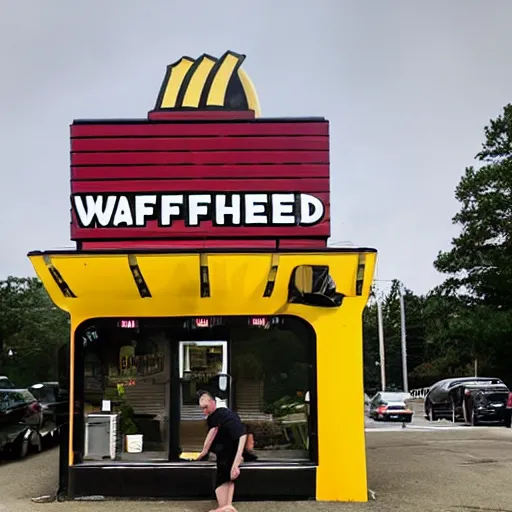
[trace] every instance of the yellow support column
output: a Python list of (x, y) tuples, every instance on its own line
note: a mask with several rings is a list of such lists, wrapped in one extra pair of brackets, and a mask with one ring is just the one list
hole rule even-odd
[(367, 298), (357, 297), (346, 297), (340, 309), (317, 320), (314, 325), (317, 338), (317, 382), (318, 404), (318, 441), (319, 463), (317, 471), (317, 499), (323, 501), (367, 501), (367, 485), (364, 416), (362, 329), (362, 312)]

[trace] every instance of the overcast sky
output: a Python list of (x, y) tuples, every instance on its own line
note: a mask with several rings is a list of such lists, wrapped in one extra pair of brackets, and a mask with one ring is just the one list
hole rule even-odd
[(406, 0), (260, 0), (256, 1), (90, 0), (83, 2), (64, 0), (0, 0), (0, 238), (0, 279), (10, 275), (34, 275), (26, 254), (29, 250), (73, 247), (69, 240), (69, 125), (74, 118), (143, 117), (153, 106), (167, 65), (183, 55), (197, 56), (205, 52), (218, 56), (228, 49), (248, 55), (244, 67), (257, 87), (264, 116), (324, 116), (331, 121), (331, 162), (332, 242), (346, 241), (379, 249), (378, 279), (400, 279), (416, 292), (424, 293), (442, 279), (431, 265), (439, 250), (448, 248), (456, 229), (450, 221), (458, 206), (452, 193), (466, 165), (470, 165), (483, 140), (483, 128), (512, 98), (512, 0), (432, 0), (425, 2)]

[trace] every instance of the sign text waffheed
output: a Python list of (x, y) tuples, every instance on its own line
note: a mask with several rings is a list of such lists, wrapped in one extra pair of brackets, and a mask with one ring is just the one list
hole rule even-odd
[(106, 227), (112, 228), (121, 227), (144, 227), (148, 221), (157, 220), (160, 227), (169, 227), (177, 220), (183, 220), (186, 226), (200, 226), (203, 221), (211, 221), (214, 226), (312, 226), (322, 221), (325, 214), (325, 206), (319, 198), (309, 194), (296, 193), (240, 192), (242, 193), (156, 193), (112, 194), (76, 194), (71, 197), (78, 224), (83, 228)]

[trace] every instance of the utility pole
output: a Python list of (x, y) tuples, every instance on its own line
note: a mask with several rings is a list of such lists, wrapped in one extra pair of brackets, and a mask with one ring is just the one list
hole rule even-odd
[(383, 331), (383, 321), (381, 303), (379, 298), (376, 299), (377, 304), (378, 324), (379, 347), (380, 363), (381, 379), (381, 383), (382, 391), (386, 390), (385, 360), (384, 332)]
[(400, 283), (400, 308), (401, 330), (401, 342), (402, 362), (403, 384), (404, 392), (408, 393), (409, 390), (408, 381), (407, 350), (406, 343), (406, 331), (405, 316), (404, 293), (404, 288), (402, 283)]

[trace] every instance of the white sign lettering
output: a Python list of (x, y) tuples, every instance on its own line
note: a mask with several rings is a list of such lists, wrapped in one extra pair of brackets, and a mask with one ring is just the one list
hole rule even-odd
[(208, 205), (211, 203), (211, 195), (207, 194), (195, 194), (189, 196), (188, 213), (188, 225), (193, 226), (198, 226), (200, 223), (200, 217), (206, 218), (208, 217), (209, 209)]
[(231, 196), (231, 205), (227, 206), (227, 194), (218, 194), (215, 199), (215, 211), (217, 224), (222, 225), (226, 225), (226, 217), (230, 216), (231, 221), (230, 224), (235, 225), (240, 225), (241, 221), (241, 199), (239, 194), (235, 194)]
[(147, 217), (151, 218), (154, 214), (154, 208), (156, 204), (157, 199), (157, 195), (143, 195), (139, 196), (135, 196), (135, 212), (136, 226), (145, 226)]
[(160, 222), (162, 226), (168, 226), (172, 225), (172, 217), (179, 218), (184, 201), (184, 195), (166, 195), (161, 197), (161, 220)]
[(210, 221), (215, 226), (312, 226), (322, 221), (325, 215), (325, 206), (320, 199), (310, 194), (290, 193), (241, 193), (211, 193), (167, 194), (163, 193), (143, 194), (75, 194), (72, 200), (78, 223), (82, 228), (105, 227), (145, 227), (149, 221), (156, 221), (160, 227), (168, 227), (178, 220), (184, 221), (186, 226), (199, 226), (206, 221)]
[(247, 194), (245, 197), (245, 224), (264, 224), (268, 223), (265, 210), (265, 206), (268, 200), (267, 194)]

